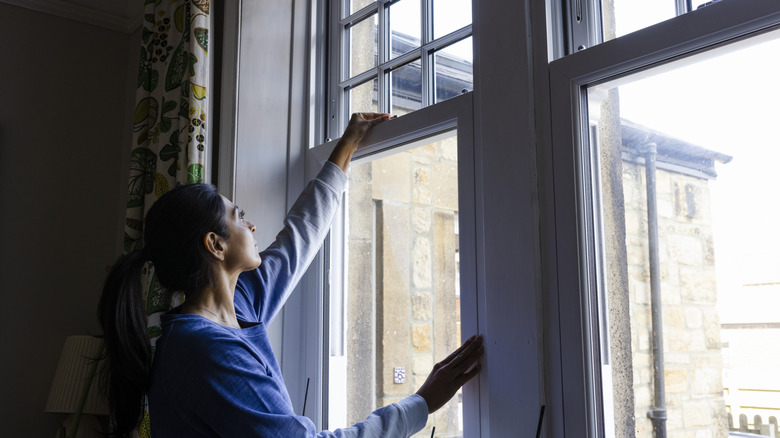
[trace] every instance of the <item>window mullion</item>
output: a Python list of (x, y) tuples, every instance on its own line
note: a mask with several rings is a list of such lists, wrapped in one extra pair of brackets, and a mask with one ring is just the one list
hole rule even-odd
[(383, 68), (383, 64), (390, 59), (390, 28), (389, 23), (390, 17), (388, 13), (388, 6), (383, 2), (379, 6), (378, 10), (377, 49), (377, 66), (376, 70), (377, 78), (377, 106), (378, 112), (390, 113), (389, 91), (390, 93), (389, 73), (389, 69)]
[[(335, 58), (331, 56), (328, 62), (328, 74), (329, 78), (327, 107), (325, 111), (327, 115), (325, 141), (337, 136), (342, 124), (342, 115), (345, 102), (343, 88), (338, 85), (342, 80), (348, 64), (350, 53), (346, 36), (347, 31), (345, 25), (339, 24), (334, 24), (329, 27), (330, 41), (328, 45), (330, 53), (338, 54)], [(346, 7), (347, 0), (338, 0), (329, 3), (328, 14), (329, 23), (339, 23), (339, 18)]]
[(433, 0), (421, 0), (422, 36), (422, 46), (420, 49), (421, 71), (422, 77), (421, 106), (426, 107), (435, 103), (433, 94), (435, 89), (434, 81), (432, 56), (434, 51), (425, 48), (433, 39)]

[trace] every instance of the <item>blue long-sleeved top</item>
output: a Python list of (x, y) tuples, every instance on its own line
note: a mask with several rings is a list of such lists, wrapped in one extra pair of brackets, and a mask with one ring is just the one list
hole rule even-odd
[(241, 329), (225, 327), (200, 316), (172, 311), (162, 317), (162, 335), (157, 342), (148, 397), (150, 412), (152, 436), (156, 438), (177, 437), (343, 437), (367, 438), (374, 437), (408, 437), (426, 425), (428, 408), (421, 396), (413, 395), (399, 402), (376, 410), (364, 421), (348, 428), (317, 433), (311, 420), (295, 414), (265, 327), (277, 314), (319, 248), (329, 228), (343, 193), (347, 178), (337, 166), (328, 162), (316, 178), (309, 183), (286, 217), (284, 227), (273, 244), (261, 253), (262, 264), (257, 269), (241, 274), (236, 287), (234, 302)]

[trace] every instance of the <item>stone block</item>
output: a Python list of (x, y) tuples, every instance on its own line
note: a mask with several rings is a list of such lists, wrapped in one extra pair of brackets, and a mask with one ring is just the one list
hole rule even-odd
[(665, 330), (663, 335), (664, 347), (664, 351), (675, 352), (682, 352), (687, 353), (691, 350), (692, 340), (688, 334), (678, 330)]
[(705, 326), (704, 336), (706, 348), (710, 350), (716, 350), (720, 351), (722, 347), (721, 329), (720, 324), (714, 324), (710, 323)]
[(679, 235), (672, 239), (668, 239), (667, 245), (667, 253), (670, 258), (683, 265), (687, 265), (696, 267), (700, 267), (703, 262), (703, 247), (701, 239), (694, 237)]
[(407, 152), (412, 156), (415, 161), (422, 163), (429, 163), (437, 159), (438, 141), (433, 143), (429, 143), (418, 147)]
[(646, 235), (646, 219), (637, 211), (635, 210), (625, 211), (626, 233), (629, 236), (642, 236)]
[(440, 155), (442, 159), (449, 161), (457, 162), (458, 157), (457, 154), (457, 137), (452, 137), (441, 141), (439, 144)]
[(683, 329), (687, 328), (686, 320), (684, 310), (678, 307), (665, 307), (663, 311), (664, 326), (669, 328), (678, 329)]
[(688, 388), (688, 371), (685, 369), (671, 369), (667, 368), (664, 370), (665, 388), (668, 393), (677, 394), (687, 392)]
[(412, 196), (412, 201), (417, 204), (422, 204), (427, 205), (431, 204), (431, 171), (427, 168), (419, 167), (414, 169), (414, 178)]
[(412, 324), (411, 331), (412, 346), (416, 352), (430, 352), (432, 344), (431, 335), (431, 329), (429, 324)]
[(697, 368), (694, 372), (694, 380), (693, 391), (696, 395), (719, 394), (723, 394), (722, 376), (722, 372), (720, 368)]
[(645, 413), (651, 407), (653, 394), (651, 388), (645, 385), (643, 385), (634, 389), (634, 398), (635, 408), (639, 411), (644, 411)]
[(683, 302), (698, 303), (715, 303), (717, 299), (716, 279), (713, 271), (686, 267), (681, 267), (680, 271), (681, 289), (681, 293)]
[(685, 315), (686, 327), (693, 329), (700, 329), (703, 325), (703, 319), (702, 312), (697, 308), (691, 307), (687, 307), (684, 311)]
[(427, 208), (420, 207), (416, 207), (412, 209), (412, 221), (414, 230), (419, 233), (426, 233), (430, 230), (431, 224), (431, 211)]
[(412, 255), (413, 267), (413, 285), (417, 288), (427, 288), (431, 287), (432, 281), (432, 276), (431, 243), (429, 238), (421, 236), (415, 239)]
[(454, 211), (458, 211), (458, 189), (457, 168), (457, 164), (439, 162), (433, 165), (433, 176), (431, 182), (431, 201), (434, 206), (445, 209)]
[(708, 400), (689, 400), (683, 401), (682, 412), (683, 425), (687, 428), (702, 427), (706, 427), (712, 420), (714, 412), (713, 413)]
[(665, 309), (671, 306), (678, 306), (682, 301), (680, 290), (680, 288), (673, 284), (666, 282), (662, 282), (661, 287), (661, 299), (662, 305)]
[(433, 367), (434, 363), (433, 356), (428, 354), (424, 355), (418, 355), (413, 357), (412, 362), (412, 370), (414, 375), (427, 376), (431, 371)]
[(647, 328), (643, 330), (637, 330), (637, 346), (639, 351), (650, 351), (650, 339), (651, 337), (650, 332)]
[(415, 293), (412, 297), (412, 314), (414, 319), (420, 321), (427, 321), (431, 320), (433, 315), (432, 308), (431, 298), (430, 294), (424, 293)]
[(372, 162), (372, 195), (373, 199), (379, 200), (401, 202), (409, 202), (411, 198), (411, 174), (409, 158), (409, 154), (394, 154)]
[(647, 264), (648, 256), (647, 249), (645, 246), (637, 245), (633, 245), (626, 248), (627, 254), (627, 261), (628, 265), (638, 266), (642, 267)]
[[(667, 405), (667, 430), (676, 430), (683, 429), (685, 426), (683, 422), (682, 407), (680, 406), (674, 407), (670, 409)], [(672, 435), (673, 436), (679, 436), (676, 434)], [(652, 437), (652, 435), (649, 436)]]

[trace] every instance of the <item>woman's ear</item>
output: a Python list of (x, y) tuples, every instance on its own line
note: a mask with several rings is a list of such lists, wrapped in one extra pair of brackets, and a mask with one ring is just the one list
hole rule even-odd
[(224, 242), (221, 237), (217, 234), (213, 232), (208, 232), (204, 237), (204, 245), (207, 251), (213, 255), (217, 260), (224, 261), (225, 255), (225, 247)]

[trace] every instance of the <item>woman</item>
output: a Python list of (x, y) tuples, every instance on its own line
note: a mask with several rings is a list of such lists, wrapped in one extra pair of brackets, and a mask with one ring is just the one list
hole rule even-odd
[[(406, 437), (424, 428), (428, 414), (442, 407), (466, 381), (479, 371), (478, 357), (482, 354), (481, 337), (473, 337), (435, 368), (418, 392), (397, 403), (378, 409), (362, 422), (344, 430), (316, 432), (310, 419), (295, 415), (265, 328), (279, 311), (324, 240), (345, 188), (348, 166), (360, 140), (371, 127), (389, 118), (387, 114), (355, 114), (322, 171), (306, 188), (288, 214), (274, 244), (259, 254), (253, 235), (255, 227), (232, 202), (218, 194), (213, 186), (198, 184), (179, 187), (162, 196), (150, 209), (145, 220), (144, 249), (122, 256), (108, 276), (99, 305), (99, 316), (106, 338), (109, 361), (109, 398), (116, 434), (122, 437), (137, 427), (143, 411), (144, 395), (148, 395), (152, 434), (156, 437), (194, 436), (223, 437), (298, 437), (329, 436), (358, 437)], [(162, 331), (152, 363), (140, 282), (141, 268), (148, 259), (153, 263), (160, 283), (169, 290), (185, 291), (186, 302), (162, 317)]]

